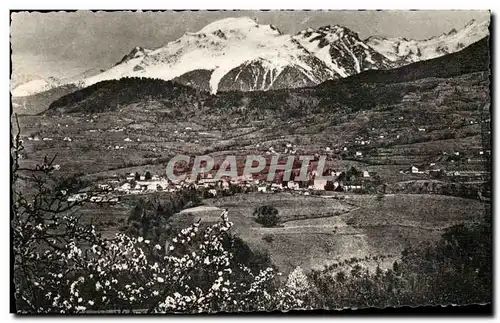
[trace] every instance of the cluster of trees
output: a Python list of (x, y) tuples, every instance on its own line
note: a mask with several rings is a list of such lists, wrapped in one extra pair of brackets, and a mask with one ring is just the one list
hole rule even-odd
[(118, 80), (108, 80), (97, 83), (77, 91), (64, 95), (50, 104), (48, 113), (52, 113), (56, 111), (67, 112), (81, 112), (92, 113), (117, 110), (121, 107), (150, 100), (156, 100), (166, 106), (172, 106), (193, 104), (198, 102), (198, 95), (197, 91), (189, 87), (174, 82), (156, 79), (132, 77)]
[(360, 308), (373, 307), (435, 305), (489, 303), (492, 298), (492, 264), (491, 223), (486, 222), (460, 225), (449, 228), (436, 245), (428, 243), (404, 250), (400, 261), (395, 261), (391, 269), (385, 270), (377, 268), (375, 272), (371, 272), (359, 264), (353, 266), (350, 271), (333, 271), (329, 269), (322, 271), (313, 271), (307, 276), (311, 287), (306, 298), (306, 304), (312, 307), (327, 308), (334, 308), (355, 307)]
[(165, 240), (172, 232), (168, 222), (171, 216), (185, 208), (197, 206), (201, 204), (201, 199), (199, 194), (194, 187), (190, 187), (174, 192), (167, 197), (160, 200), (157, 196), (136, 199), (127, 220), (127, 225), (121, 228), (121, 231), (136, 237), (142, 237), (158, 243)]
[(263, 206), (258, 207), (254, 210), (253, 215), (255, 218), (256, 222), (261, 224), (265, 227), (273, 227), (277, 226), (280, 221), (279, 212), (275, 207), (267, 205), (263, 205)]
[[(12, 154), (13, 187), (12, 224), (14, 267), (15, 298), (18, 313), (69, 313), (98, 312), (141, 313), (287, 310), (300, 307), (302, 302), (295, 290), (280, 281), (276, 270), (271, 266), (267, 256), (253, 253), (242, 241), (231, 236), (228, 232), (232, 225), (226, 212), (222, 213), (220, 222), (203, 229), (196, 223), (170, 235), (163, 245), (147, 237), (151, 227), (159, 227), (158, 223), (144, 221), (137, 236), (121, 232), (111, 239), (103, 238), (94, 225), (83, 221), (75, 212), (77, 207), (91, 198), (93, 192), (89, 192), (86, 200), (70, 203), (66, 197), (79, 191), (78, 181), (72, 179), (62, 183), (54, 179), (52, 161), (46, 158), (43, 163), (33, 169), (20, 167), (19, 158), (24, 148), (19, 132), (14, 139)], [(171, 202), (186, 205), (192, 202), (196, 193), (188, 191), (172, 198)], [(150, 204), (145, 202), (141, 212), (141, 206), (134, 208), (130, 221), (140, 221)], [(165, 215), (165, 207), (156, 207), (156, 213)], [(180, 205), (172, 205), (175, 210)]]
[[(137, 313), (247, 311), (287, 310), (300, 307), (302, 302), (296, 290), (279, 280), (277, 271), (270, 265), (268, 256), (255, 254), (240, 240), (231, 236), (228, 232), (232, 225), (225, 211), (221, 216), (221, 221), (202, 230), (197, 222), (167, 238), (167, 244), (163, 245), (142, 236), (137, 237), (122, 233), (111, 239), (104, 239), (92, 224), (85, 224), (67, 212), (74, 206), (55, 194), (45, 185), (44, 190), (35, 192), (35, 203), (20, 190), (15, 191), (14, 217), (13, 221), (14, 273), (16, 306), (19, 313), (74, 313), (99, 312)], [(50, 175), (50, 165), (43, 165), (41, 175)]]

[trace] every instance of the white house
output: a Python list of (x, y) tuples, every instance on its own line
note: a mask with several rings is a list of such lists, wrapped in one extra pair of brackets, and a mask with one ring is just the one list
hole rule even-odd
[(267, 186), (258, 186), (257, 188), (258, 192), (266, 193), (267, 191)]
[(411, 168), (411, 173), (416, 174), (414, 173), (419, 173), (419, 169), (417, 167), (413, 166)]
[(356, 152), (356, 157), (362, 157), (363, 155), (363, 153), (359, 151)]
[(271, 189), (274, 190), (282, 190), (283, 188), (282, 183), (272, 183), (271, 185)]
[(228, 181), (224, 180), (222, 180), (222, 185), (223, 189), (229, 189), (229, 187), (230, 183)]
[(315, 179), (313, 185), (313, 189), (316, 190), (324, 190), (325, 187), (327, 183), (327, 180), (323, 179)]
[(68, 197), (67, 201), (70, 202), (74, 202), (81, 201), (87, 198), (87, 194), (85, 193), (76, 193), (78, 194), (74, 194), (69, 197)]
[(363, 173), (363, 177), (365, 178), (369, 178), (370, 176), (369, 172), (366, 170), (364, 170)]
[(124, 183), (126, 184), (121, 185), (119, 189), (121, 191), (129, 191), (131, 188), (131, 184), (129, 183)]
[(299, 185), (298, 183), (293, 181), (289, 181), (287, 184), (287, 187), (292, 190), (297, 190), (299, 189)]
[(108, 184), (98, 184), (98, 188), (102, 190), (107, 190), (111, 189), (111, 186)]
[(201, 179), (199, 182), (199, 184), (201, 184), (205, 187), (215, 186), (218, 181), (218, 180), (211, 178), (212, 179), (206, 178), (205, 179)]
[(344, 191), (348, 191), (361, 190), (361, 185), (347, 185), (343, 187)]

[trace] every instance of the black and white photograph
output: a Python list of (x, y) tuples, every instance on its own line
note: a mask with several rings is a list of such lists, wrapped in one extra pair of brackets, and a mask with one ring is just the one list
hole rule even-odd
[(10, 255), (13, 313), (20, 315), (132, 314), (303, 313), (320, 310), (335, 313), (345, 310), (491, 305), (493, 297), (492, 156), (492, 39), (492, 13), (488, 10), (122, 10), (34, 11), (10, 10)]

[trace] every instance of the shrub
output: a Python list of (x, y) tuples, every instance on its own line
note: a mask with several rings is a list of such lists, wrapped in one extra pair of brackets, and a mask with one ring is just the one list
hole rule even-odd
[(278, 210), (274, 207), (266, 205), (258, 207), (254, 210), (254, 211), (253, 215), (256, 217), (255, 221), (261, 224), (265, 227), (272, 227), (276, 226), (279, 222)]

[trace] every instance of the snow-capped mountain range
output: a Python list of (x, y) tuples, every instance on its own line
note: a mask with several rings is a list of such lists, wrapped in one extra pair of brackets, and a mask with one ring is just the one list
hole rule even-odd
[(18, 97), (27, 96), (46, 91), (64, 84), (64, 82), (54, 77), (50, 77), (46, 79), (40, 78), (34, 79), (16, 86), (12, 90), (11, 92), (14, 97)]
[(148, 77), (169, 80), (177, 78), (179, 82), (209, 90), (213, 93), (222, 90), (264, 90), (288, 87), (290, 81), (293, 87), (305, 86), (319, 83), (329, 78), (333, 74), (325, 63), (310, 53), (289, 35), (282, 35), (278, 29), (271, 25), (260, 25), (250, 18), (228, 18), (211, 23), (196, 33), (187, 33), (178, 39), (150, 52), (134, 50), (123, 62), (100, 74), (85, 80), (85, 85), (88, 86), (103, 80), (116, 79), (126, 76)]
[[(17, 75), (13, 74), (11, 80), (11, 94), (15, 97), (22, 97), (44, 92), (65, 85), (72, 84), (78, 87), (82, 87), (84, 85), (82, 81), (91, 76), (104, 72), (102, 69), (94, 68), (85, 71), (77, 75), (65, 78), (61, 78), (53, 77), (43, 78), (39, 76), (31, 75)], [(26, 80), (23, 82), (18, 80)]]
[(463, 28), (458, 31), (454, 29), (447, 33), (424, 40), (410, 40), (403, 38), (386, 38), (375, 36), (369, 37), (365, 42), (372, 48), (400, 66), (419, 61), (431, 59), (458, 51), (478, 41), (488, 35), (489, 21), (479, 22), (472, 20)]
[[(374, 36), (362, 41), (356, 32), (337, 25), (321, 27), (317, 29), (308, 28), (294, 35), (283, 34), (274, 25), (261, 25), (248, 17), (242, 18), (227, 18), (211, 23), (195, 33), (186, 33), (180, 38), (154, 50), (136, 47), (112, 67), (95, 75), (70, 82), (81, 87), (86, 87), (101, 81), (131, 77), (159, 78), (165, 80), (172, 80), (213, 93), (232, 90), (248, 91), (303, 87), (315, 85), (330, 79), (342, 78), (371, 69), (389, 69), (421, 60), (430, 59), (460, 50), (484, 37), (488, 34), (488, 22), (477, 23), (473, 21), (462, 29), (425, 40), (407, 40), (403, 38), (388, 39)], [(67, 83), (59, 80), (34, 80), (19, 86), (12, 90), (13, 96), (25, 96), (42, 92)]]

